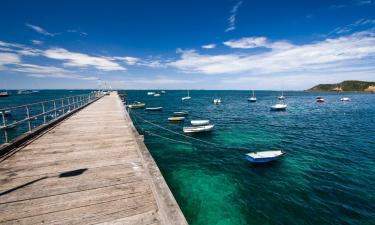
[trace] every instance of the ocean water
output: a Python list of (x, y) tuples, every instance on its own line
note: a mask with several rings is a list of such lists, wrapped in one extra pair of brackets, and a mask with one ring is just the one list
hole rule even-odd
[[(164, 106), (163, 112), (148, 112), (142, 109), (132, 110), (131, 115), (139, 132), (145, 135), (145, 142), (161, 171), (189, 223), (193, 225), (204, 225), (249, 224), (253, 225), (276, 224), (375, 224), (375, 95), (351, 93), (341, 94), (327, 93), (284, 92), (288, 109), (284, 112), (271, 112), (270, 107), (280, 93), (269, 91), (256, 91), (258, 100), (255, 104), (246, 102), (250, 92), (242, 91), (190, 91), (192, 100), (181, 102), (181, 97), (187, 95), (186, 91), (170, 91), (159, 97), (147, 96), (145, 91), (128, 91), (129, 101), (135, 100), (145, 102), (147, 107)], [(208, 119), (216, 126), (211, 133), (191, 136), (209, 142), (216, 145), (205, 144), (159, 128), (150, 122), (181, 134), (183, 125), (189, 125), (190, 119)], [(269, 149), (283, 149), (287, 154), (277, 162), (266, 165), (253, 166), (244, 159), (245, 154), (251, 151), (271, 150)], [(169, 123), (167, 119), (173, 111), (189, 110), (189, 115), (184, 123), (176, 124)], [(314, 101), (317, 95), (324, 97), (327, 101), (321, 105)], [(221, 105), (212, 105), (212, 99), (219, 97), (223, 100)], [(343, 95), (351, 98), (352, 102), (339, 102)]]
[[(269, 91), (256, 91), (258, 103), (247, 103), (249, 91), (189, 91), (193, 99), (181, 103), (181, 97), (187, 95), (186, 91), (169, 91), (160, 97), (146, 96), (147, 91), (127, 91), (129, 101), (144, 101), (147, 107), (164, 106), (162, 112), (148, 112), (143, 109), (131, 110), (133, 121), (140, 133), (145, 135), (145, 143), (153, 156), (189, 223), (193, 225), (205, 225), (248, 224), (252, 225), (279, 224), (375, 224), (375, 95), (351, 93), (340, 94), (324, 93), (285, 92), (288, 109), (284, 112), (271, 112), (269, 107), (280, 93)], [(12, 105), (18, 105), (85, 93), (90, 91), (46, 91), (26, 95), (13, 95), (7, 98), (0, 98), (0, 108)], [(277, 162), (266, 165), (253, 166), (244, 159), (246, 152), (279, 149), (284, 150), (287, 154)], [(208, 119), (216, 126), (211, 133), (189, 136), (214, 144), (207, 144), (182, 136), (182, 126), (189, 125), (190, 119)], [(173, 112), (184, 110), (189, 111), (189, 115), (184, 123), (170, 124), (167, 119)], [(314, 101), (317, 95), (324, 97), (327, 103), (318, 104)], [(9, 120), (25, 118), (22, 113), (15, 112)], [(218, 97), (222, 98), (222, 105), (212, 105), (212, 99)], [(27, 129), (22, 127), (12, 130), (13, 137)], [(351, 98), (352, 102), (339, 102), (343, 95)], [(36, 126), (42, 122), (40, 117), (32, 125)]]

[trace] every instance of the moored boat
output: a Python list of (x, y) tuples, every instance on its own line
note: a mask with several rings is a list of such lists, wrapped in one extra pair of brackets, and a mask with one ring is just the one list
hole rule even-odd
[(199, 126), (187, 127), (183, 127), (183, 132), (186, 133), (194, 133), (207, 132), (211, 131), (214, 127), (214, 125), (206, 125), (204, 126)]
[(284, 97), (283, 90), (281, 96), (278, 96), (278, 100), (285, 100), (285, 95)]
[(1, 93), (0, 91), (0, 97), (8, 97), (9, 95), (10, 94), (6, 91), (2, 91)]
[(285, 154), (286, 153), (280, 150), (273, 150), (271, 151), (266, 151), (254, 152), (246, 154), (246, 158), (249, 162), (254, 163), (265, 163), (274, 161)]
[(191, 124), (194, 126), (199, 126), (208, 125), (210, 121), (208, 120), (191, 120)]
[(179, 117), (175, 116), (173, 117), (169, 117), (168, 120), (172, 122), (177, 122), (182, 121), (186, 118), (184, 117)]
[(17, 93), (18, 95), (22, 95), (34, 93), (32, 91), (28, 90), (18, 90)]
[(161, 93), (164, 94), (167, 92), (163, 90), (162, 89)]
[(252, 92), (252, 96), (247, 100), (250, 102), (256, 102), (257, 100), (257, 98), (255, 96), (254, 89)]
[(141, 108), (145, 107), (146, 104), (144, 103), (139, 102), (135, 102), (127, 105), (129, 106), (127, 107), (132, 108)]
[(219, 98), (215, 99), (213, 101), (214, 104), (221, 104), (221, 99)]
[(286, 110), (287, 106), (287, 104), (283, 103), (278, 103), (276, 104), (271, 106), (271, 110), (274, 111), (281, 111)]
[(339, 100), (341, 101), (350, 101), (352, 100), (348, 97), (344, 97)]
[(189, 94), (189, 89), (188, 92), (188, 96), (182, 97), (181, 99), (182, 101), (191, 99), (191, 98)]
[(188, 115), (188, 112), (186, 111), (181, 111), (177, 112), (175, 112), (174, 111), (173, 116), (184, 116)]
[(146, 110), (151, 111), (160, 111), (164, 108), (162, 107), (149, 107), (147, 108), (146, 109)]
[(325, 102), (325, 99), (321, 97), (317, 97), (316, 100), (316, 102), (321, 103)]
[(156, 93), (154, 92), (147, 92), (147, 95), (154, 95)]
[(159, 93), (156, 93), (152, 96), (157, 97), (161, 96), (160, 95)]

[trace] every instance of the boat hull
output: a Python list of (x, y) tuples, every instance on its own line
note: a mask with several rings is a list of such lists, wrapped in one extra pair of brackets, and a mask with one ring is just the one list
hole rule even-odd
[(184, 127), (183, 130), (184, 133), (197, 133), (208, 132), (212, 131), (212, 130), (214, 126), (215, 125), (208, 125), (206, 126), (187, 127)]
[(246, 156), (246, 160), (247, 160), (252, 163), (254, 164), (267, 163), (272, 162), (280, 158), (280, 156), (276, 157), (272, 157), (259, 159), (255, 159), (249, 156)]
[(156, 107), (154, 108), (146, 108), (147, 111), (162, 111), (163, 107)]
[(191, 123), (193, 126), (199, 126), (208, 125), (210, 121), (208, 120), (192, 120)]

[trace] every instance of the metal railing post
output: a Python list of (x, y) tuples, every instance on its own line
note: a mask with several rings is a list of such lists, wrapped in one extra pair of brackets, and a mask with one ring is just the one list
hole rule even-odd
[(62, 99), (61, 102), (62, 114), (65, 114), (64, 101), (64, 99)]
[(42, 108), (43, 118), (43, 122), (45, 125), (46, 121), (45, 108), (44, 103), (42, 103)]
[(68, 100), (69, 113), (71, 111), (70, 98), (68, 97), (67, 101)]
[(2, 113), (2, 117), (4, 129), (3, 130), (5, 139), (5, 143), (8, 143), (8, 137), (6, 123), (5, 115), (5, 111), (1, 111)]
[(57, 116), (56, 107), (56, 101), (55, 100), (53, 101), (54, 107), (54, 118), (58, 117)]
[(31, 124), (30, 117), (29, 108), (30, 107), (26, 106), (27, 120), (28, 124), (29, 132), (31, 131)]

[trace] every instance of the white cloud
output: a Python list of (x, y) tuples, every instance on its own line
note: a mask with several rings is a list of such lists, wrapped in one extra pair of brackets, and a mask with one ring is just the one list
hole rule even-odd
[(33, 24), (26, 23), (25, 25), (30, 28), (39, 33), (47, 36), (54, 36), (58, 34), (56, 33), (51, 33), (40, 27), (36, 25), (31, 25)]
[(124, 61), (126, 64), (131, 65), (135, 65), (138, 61), (139, 63), (140, 59), (135, 57), (126, 56), (124, 57), (113, 57), (110, 59), (114, 59)]
[(9, 53), (1, 53), (0, 51), (0, 65), (15, 64), (19, 63), (21, 61), (19, 56), (17, 54)]
[(212, 49), (216, 47), (216, 45), (214, 44), (209, 44), (205, 45), (200, 46), (205, 49)]
[(228, 26), (225, 31), (225, 32), (229, 32), (230, 31), (235, 30), (236, 27), (235, 27), (237, 12), (239, 8), (242, 4), (242, 1), (238, 1), (240, 2), (237, 2), (235, 6), (234, 6), (230, 12), (230, 17), (228, 19)]
[(71, 52), (65, 49), (61, 48), (52, 48), (54, 49), (49, 49), (45, 51), (44, 52), (44, 56), (52, 59), (61, 60), (65, 61), (64, 65), (66, 66), (75, 67), (83, 67), (83, 68), (91, 66), (99, 70), (108, 71), (117, 71), (126, 70), (126, 68), (117, 63), (112, 61), (105, 57), (101, 57), (91, 56), (86, 54), (74, 52)]
[(43, 44), (43, 41), (37, 40), (31, 40), (32, 44), (36, 45), (40, 45)]
[(72, 29), (67, 30), (68, 33), (77, 33), (81, 36), (85, 36), (89, 35), (85, 32), (80, 31)]
[[(268, 74), (285, 72), (296, 73), (310, 71), (318, 71), (325, 72), (336, 67), (345, 65), (346, 70), (350, 70), (354, 67), (363, 66), (358, 62), (365, 62), (364, 64), (372, 63), (374, 66), (375, 48), (375, 32), (360, 32), (354, 34), (333, 39), (327, 39), (323, 41), (310, 44), (300, 45), (291, 45), (286, 48), (281, 48), (273, 43), (266, 44), (270, 42), (258, 40), (255, 46), (268, 46), (272, 51), (255, 54), (253, 53), (208, 55), (200, 54), (193, 50), (182, 51), (180, 59), (170, 63), (167, 65), (177, 68), (186, 72), (209, 74), (234, 74), (247, 73), (248, 75), (255, 74)], [(253, 41), (251, 43), (241, 47), (254, 46)]]
[(232, 48), (236, 48), (247, 49), (262, 47), (276, 49), (288, 49), (293, 47), (293, 45), (287, 41), (283, 41), (271, 42), (265, 37), (249, 37), (247, 38), (243, 38), (236, 40), (232, 40), (224, 42), (223, 43), (223, 44)]

